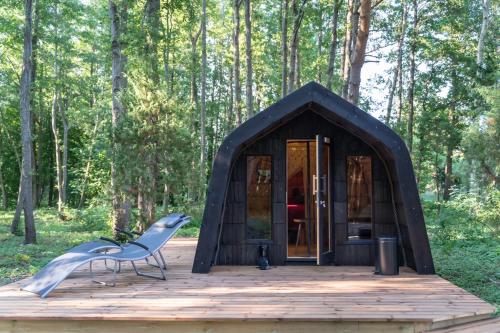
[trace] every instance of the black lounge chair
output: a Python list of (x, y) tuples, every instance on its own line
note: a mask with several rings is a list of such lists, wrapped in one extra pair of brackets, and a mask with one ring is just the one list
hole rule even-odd
[[(95, 242), (85, 243), (72, 249), (68, 252), (54, 259), (28, 281), (21, 289), (38, 294), (44, 298), (75, 270), (82, 265), (89, 263), (92, 281), (103, 284), (114, 286), (116, 283), (116, 274), (119, 270), (120, 263), (126, 261), (130, 261), (137, 275), (166, 280), (166, 266), (165, 261), (160, 251), (167, 241), (172, 238), (177, 231), (183, 226), (190, 222), (190, 218), (181, 214), (171, 214), (154, 223), (144, 234), (134, 241), (130, 241), (126, 245), (107, 244), (100, 242)], [(97, 260), (107, 260), (114, 261), (113, 274), (113, 282), (110, 284), (95, 280), (93, 276), (92, 263)], [(149, 274), (139, 271), (134, 261), (151, 259), (155, 262), (154, 266), (159, 268), (161, 274), (157, 275)], [(117, 252), (110, 253), (95, 252), (112, 249), (120, 250)], [(88, 251), (93, 245), (89, 243), (99, 243), (105, 245), (93, 244), (98, 249), (94, 251)]]

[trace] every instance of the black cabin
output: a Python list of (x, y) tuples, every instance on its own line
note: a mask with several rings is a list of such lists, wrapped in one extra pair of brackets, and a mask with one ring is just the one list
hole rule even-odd
[(330, 265), (373, 265), (375, 260), (375, 241), (377, 237), (388, 236), (397, 237), (400, 265), (408, 266), (423, 274), (434, 274), (434, 268), (416, 182), (409, 153), (404, 142), (397, 134), (384, 124), (317, 83), (312, 82), (297, 90), (242, 124), (226, 137), (215, 158), (193, 269), (194, 273), (208, 273), (212, 265), (256, 265), (260, 245), (268, 246), (270, 265), (305, 264)]

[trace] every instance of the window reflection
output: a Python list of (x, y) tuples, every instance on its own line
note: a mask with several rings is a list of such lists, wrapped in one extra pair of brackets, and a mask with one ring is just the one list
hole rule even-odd
[(272, 178), (272, 167), (271, 156), (247, 156), (247, 239), (271, 239), (271, 214), (272, 194), (271, 190)]
[(372, 174), (371, 157), (367, 156), (347, 156), (347, 198), (348, 220), (348, 240), (354, 240), (372, 239)]

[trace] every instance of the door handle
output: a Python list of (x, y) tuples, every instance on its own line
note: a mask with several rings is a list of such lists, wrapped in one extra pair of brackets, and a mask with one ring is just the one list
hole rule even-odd
[(312, 188), (313, 195), (316, 195), (317, 193), (317, 176), (315, 175), (313, 175), (313, 190)]

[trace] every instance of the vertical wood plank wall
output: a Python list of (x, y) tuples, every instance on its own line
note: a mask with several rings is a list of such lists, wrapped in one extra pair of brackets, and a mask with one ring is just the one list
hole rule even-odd
[[(331, 148), (332, 174), (330, 178), (332, 193), (331, 199), (335, 238), (335, 263), (339, 265), (374, 265), (374, 241), (347, 242), (346, 159), (347, 155), (364, 155), (372, 157), (373, 179), (373, 215), (374, 226), (372, 238), (383, 236), (398, 236), (391, 201), (392, 195), (387, 174), (384, 165), (372, 148), (351, 134), (310, 110), (303, 113), (252, 144), (244, 149), (235, 161), (225, 205), (224, 216), (217, 260), (218, 265), (256, 265), (259, 244), (269, 244), (269, 257), (272, 265), (286, 265), (287, 220), (286, 199), (286, 141), (293, 139), (313, 139), (317, 133), (332, 138)], [(246, 240), (246, 156), (255, 154), (272, 155), (272, 241)], [(403, 233), (405, 226), (400, 226)]]

